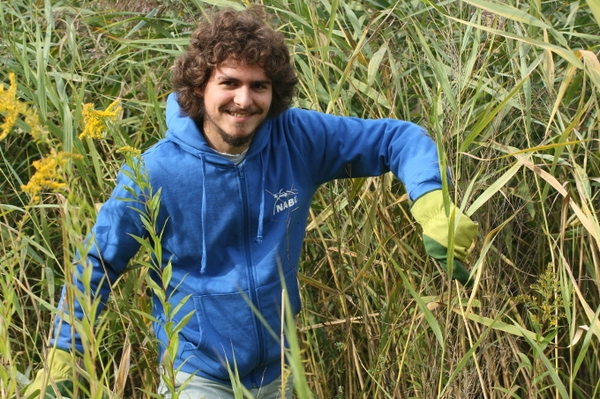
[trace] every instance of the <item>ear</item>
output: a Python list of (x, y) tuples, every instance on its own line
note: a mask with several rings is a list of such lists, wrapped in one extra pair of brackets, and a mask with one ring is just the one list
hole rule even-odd
[(195, 87), (194, 90), (195, 95), (202, 98), (203, 96), (203, 89), (199, 87)]

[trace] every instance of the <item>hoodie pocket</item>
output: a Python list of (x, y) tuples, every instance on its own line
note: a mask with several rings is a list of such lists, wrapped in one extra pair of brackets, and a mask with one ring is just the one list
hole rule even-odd
[(240, 375), (244, 375), (256, 365), (259, 352), (259, 345), (253, 312), (248, 303), (247, 294), (237, 293), (213, 294), (193, 297), (193, 302), (196, 309), (196, 322), (196, 326), (182, 330), (181, 334), (185, 341), (182, 358), (193, 365), (198, 365), (202, 371), (223, 380), (229, 380), (228, 365), (232, 370), (237, 366)]
[(290, 310), (294, 316), (299, 313), (301, 306), (297, 276), (294, 270), (290, 270), (284, 276), (285, 286), (286, 290), (284, 294), (283, 290), (284, 286), (278, 281), (272, 283), (264, 286), (257, 289), (258, 300), (262, 310), (264, 310), (271, 315), (264, 314), (266, 320), (277, 323), (273, 327), (279, 325), (281, 320), (283, 295), (286, 295), (290, 306)]
[[(181, 337), (184, 342), (181, 356), (182, 360), (208, 374), (223, 380), (229, 380), (228, 366), (232, 369), (237, 366), (239, 375), (245, 376), (257, 367), (280, 362), (280, 353), (279, 335), (281, 323), (281, 305), (282, 285), (279, 280), (256, 289), (255, 294), (260, 317), (256, 315), (249, 303), (249, 294), (245, 292), (201, 295), (192, 297), (193, 301), (190, 305), (195, 307), (195, 316), (181, 332)], [(300, 302), (297, 279), (294, 271), (289, 271), (284, 278), (293, 314), (297, 314), (300, 309)]]

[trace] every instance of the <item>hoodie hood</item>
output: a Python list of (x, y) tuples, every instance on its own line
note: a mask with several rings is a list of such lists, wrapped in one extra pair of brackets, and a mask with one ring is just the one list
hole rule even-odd
[[(172, 93), (168, 96), (166, 110), (166, 120), (168, 129), (166, 138), (179, 144), (187, 151), (199, 157), (200, 153), (211, 154), (210, 161), (221, 163), (225, 158), (219, 155), (215, 150), (211, 148), (201, 132), (198, 128), (196, 123), (183, 112), (178, 103), (176, 93)], [(272, 122), (272, 119), (266, 119), (259, 127), (249, 147), (246, 157), (248, 158), (260, 153), (267, 143)], [(213, 159), (213, 155), (219, 156)]]

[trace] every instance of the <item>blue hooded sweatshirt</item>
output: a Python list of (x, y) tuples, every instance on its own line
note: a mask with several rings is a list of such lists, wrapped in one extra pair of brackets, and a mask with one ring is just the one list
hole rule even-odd
[[(192, 316), (179, 334), (179, 343), (175, 365), (183, 371), (223, 383), (229, 383), (228, 365), (236, 365), (242, 383), (248, 388), (268, 384), (281, 374), (281, 346), (253, 311), (254, 306), (273, 331), (280, 331), (280, 315), (282, 288), (281, 271), (294, 313), (298, 313), (301, 307), (296, 274), (312, 197), (320, 185), (333, 179), (375, 176), (391, 171), (403, 182), (412, 200), (441, 187), (441, 182), (436, 145), (421, 127), (408, 122), (390, 119), (369, 120), (329, 115), (312, 111), (291, 108), (275, 118), (267, 119), (258, 130), (243, 161), (236, 165), (210, 148), (193, 120), (181, 113), (175, 95), (170, 94), (166, 111), (167, 136), (142, 155), (153, 191), (160, 189), (160, 207), (157, 226), (162, 228), (162, 265), (172, 262), (172, 277), (166, 290), (171, 307), (182, 306), (171, 321), (178, 322), (187, 314)], [(93, 240), (85, 261), (76, 260), (80, 277), (87, 263), (91, 269), (91, 292), (99, 292), (104, 304), (110, 291), (108, 281), (114, 283), (141, 246), (134, 237), (148, 237), (135, 206), (135, 194), (142, 191), (122, 170), (111, 198), (102, 207), (88, 240)], [(56, 319), (56, 341), (59, 348), (83, 350), (80, 335), (73, 336), (68, 316)], [(166, 317), (159, 301), (153, 298), (154, 332), (161, 342), (168, 341), (164, 326)], [(84, 314), (76, 301), (74, 316), (80, 320)], [(84, 284), (75, 276), (79, 289), (84, 293)], [(160, 346), (161, 360), (165, 348)]]

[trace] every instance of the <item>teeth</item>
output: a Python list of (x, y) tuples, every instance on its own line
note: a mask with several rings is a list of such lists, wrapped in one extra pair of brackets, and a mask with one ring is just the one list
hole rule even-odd
[(235, 117), (245, 117), (253, 115), (250, 113), (241, 113), (229, 112), (230, 114), (231, 115)]

